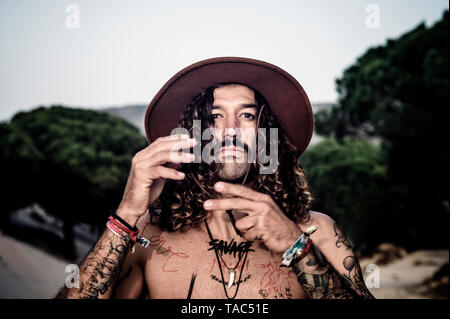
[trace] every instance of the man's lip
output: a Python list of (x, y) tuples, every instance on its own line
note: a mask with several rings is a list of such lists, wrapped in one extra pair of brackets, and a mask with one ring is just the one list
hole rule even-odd
[(241, 148), (231, 147), (223, 147), (221, 150), (221, 152), (230, 151), (243, 152), (245, 151)]

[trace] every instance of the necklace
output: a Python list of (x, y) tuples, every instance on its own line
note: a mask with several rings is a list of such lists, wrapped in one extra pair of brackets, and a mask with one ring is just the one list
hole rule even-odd
[[(249, 249), (249, 246), (245, 253), (244, 261), (242, 266), (237, 284), (236, 292), (232, 298), (228, 296), (227, 290), (225, 287), (225, 281), (223, 275), (221, 264), (219, 259), (219, 255), (215, 246), (213, 243), (213, 246), (219, 266), (220, 271), (222, 278), (222, 282), (225, 294), (229, 300), (230, 299), (234, 299), (237, 294), (240, 282), (241, 282), (242, 271), (246, 261)], [(242, 255), (240, 255), (238, 262), (234, 268), (230, 268), (224, 263), (229, 271), (230, 275), (230, 279), (227, 285), (230, 287), (234, 284), (235, 268), (239, 265)], [(212, 198), (211, 194), (206, 190), (192, 173), (188, 173), (191, 177), (204, 194)], [(231, 209), (226, 211), (228, 215), (234, 229), (239, 236), (242, 237), (242, 235), (235, 225), (235, 219)], [(259, 110), (257, 119), (256, 128), (258, 130), (260, 123), (263, 108), (267, 106), (263, 104)], [(195, 273), (192, 277), (187, 299), (190, 299), (192, 293), (193, 287), (196, 277)], [(208, 232), (211, 242), (215, 242), (214, 241), (208, 225), (205, 218), (204, 221)], [(242, 182), (244, 186), (250, 171), (250, 167), (249, 166)], [(262, 166), (257, 155), (256, 160), (258, 165)], [(258, 140), (256, 140), (256, 148), (258, 151)], [(230, 286), (231, 278), (233, 281)], [(192, 126), (189, 132), (194, 128)], [(249, 278), (249, 275), (244, 281)]]
[[(221, 255), (222, 254), (218, 254), (219, 257), (223, 264), (227, 269), (229, 272), (229, 276), (228, 289), (234, 284), (235, 274), (236, 274), (236, 270), (235, 270), (238, 266), (239, 265), (242, 258), (243, 254), (239, 254), (239, 258), (235, 266), (234, 267), (230, 267), (226, 264)], [(213, 240), (209, 227), (206, 222), (209, 237), (210, 235), (212, 245), (213, 245), (215, 251), (215, 246)], [(222, 265), (220, 264), (219, 264), (220, 266)]]
[[(222, 280), (221, 280), (214, 275), (211, 275), (210, 278), (214, 280), (220, 282), (218, 283), (222, 283)], [(239, 282), (244, 282), (250, 279), (251, 277), (250, 273), (249, 275), (248, 275), (242, 280)], [(226, 285), (228, 285), (228, 282), (225, 282)], [(233, 285), (236, 285), (236, 282), (234, 282)]]
[[(234, 299), (236, 297), (241, 281), (242, 274), (246, 261), (248, 253), (250, 249), (248, 247), (244, 254), (240, 254), (238, 261), (234, 267), (230, 268), (226, 264), (218, 252), (214, 243), (214, 240), (208, 225), (205, 218), (204, 221), (215, 252), (219, 267), (222, 279), (222, 283), (226, 297), (229, 299)], [(236, 290), (232, 298), (230, 298), (228, 294), (227, 289), (225, 285), (225, 281), (221, 264), (221, 260), (227, 269), (228, 269), (229, 273), (228, 289), (233, 285), (236, 273), (236, 269), (239, 264), (241, 260), (243, 255), (245, 255), (243, 263), (240, 271), (239, 278), (236, 285)]]

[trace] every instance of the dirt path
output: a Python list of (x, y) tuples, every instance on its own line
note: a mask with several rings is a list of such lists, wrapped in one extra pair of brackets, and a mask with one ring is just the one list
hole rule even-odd
[(18, 241), (13, 238), (4, 235), (0, 233), (0, 298), (53, 298), (56, 294), (59, 288), (63, 286), (67, 275), (65, 268), (69, 263), (54, 257), (31, 246)]

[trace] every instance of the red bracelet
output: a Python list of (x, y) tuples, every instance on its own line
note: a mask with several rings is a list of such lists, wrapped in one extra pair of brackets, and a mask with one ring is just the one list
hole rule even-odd
[(130, 236), (115, 226), (113, 222), (109, 221), (108, 220), (107, 224), (106, 224), (109, 229), (119, 237), (124, 240), (127, 241), (129, 240)]
[(311, 239), (309, 239), (304, 250), (302, 252), (297, 259), (297, 261), (299, 261), (305, 257), (309, 252), (311, 248), (312, 244), (312, 243)]
[(133, 231), (129, 229), (123, 225), (112, 216), (110, 216), (109, 219), (114, 225), (115, 226), (127, 234), (131, 237), (132, 241), (136, 243), (137, 239), (137, 236), (139, 232), (139, 230)]

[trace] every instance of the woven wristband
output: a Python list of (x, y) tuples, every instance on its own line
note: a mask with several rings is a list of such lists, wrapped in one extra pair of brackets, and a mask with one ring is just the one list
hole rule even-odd
[(311, 248), (312, 244), (311, 238), (310, 240), (309, 238), (307, 244), (305, 248), (298, 257), (297, 257), (293, 259), (297, 262), (303, 259), (309, 252)]
[(133, 253), (135, 249), (134, 250), (135, 243), (139, 243), (143, 248), (147, 248), (149, 245), (149, 240), (141, 236), (138, 236), (139, 231), (136, 227), (132, 227), (128, 224), (116, 214), (114, 214), (109, 217), (109, 222), (111, 222), (114, 226), (127, 234), (134, 243), (132, 247), (132, 253)]
[(288, 250), (286, 250), (282, 257), (283, 257), (282, 264), (286, 266), (290, 266), (290, 265), (294, 259), (298, 258), (300, 256), (303, 258), (306, 254), (306, 253), (302, 255), (303, 251), (307, 248), (308, 244), (310, 241), (309, 236), (315, 232), (319, 227), (317, 226), (312, 226), (306, 230)]
[(123, 225), (120, 221), (116, 220), (113, 216), (109, 216), (109, 221), (113, 223), (115, 227), (119, 229), (131, 237), (132, 241), (135, 242), (137, 241), (138, 237), (139, 230), (134, 231), (130, 230), (127, 226)]
[(121, 223), (132, 232), (138, 232), (138, 230), (136, 226), (133, 227), (130, 225), (116, 214), (116, 212), (114, 212), (111, 216), (115, 219), (119, 221)]
[(127, 243), (129, 243), (131, 239), (132, 238), (128, 235), (123, 233), (120, 229), (116, 228), (114, 224), (110, 221), (109, 220), (106, 224), (106, 225), (110, 231), (118, 237), (123, 240)]

